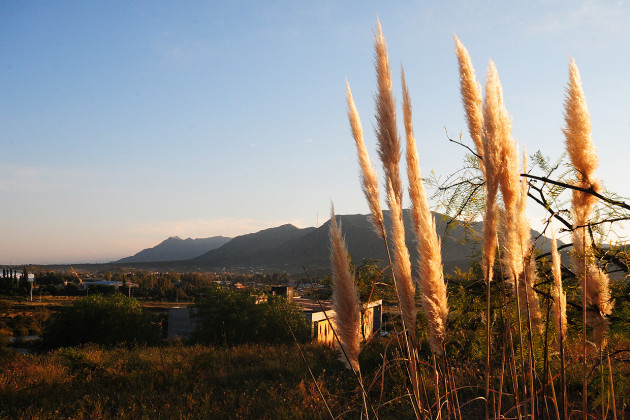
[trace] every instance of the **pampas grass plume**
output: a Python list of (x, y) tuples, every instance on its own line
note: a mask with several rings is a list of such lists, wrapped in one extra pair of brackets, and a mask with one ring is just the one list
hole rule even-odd
[[(516, 220), (516, 226), (518, 231), (520, 246), (524, 269), (522, 277), (523, 289), (521, 289), (528, 303), (532, 322), (540, 334), (542, 334), (542, 315), (538, 298), (536, 293), (534, 287), (538, 280), (535, 258), (532, 254), (531, 233), (531, 226), (526, 213), (526, 206), (527, 194), (529, 185), (526, 179), (522, 178), (520, 181), (520, 194), (517, 207)], [(524, 147), (521, 172), (527, 173), (527, 155)]]
[(479, 161), (480, 168), (485, 178), (485, 163), (484, 148), (482, 139), (483, 135), (483, 110), (481, 90), (481, 86), (477, 80), (470, 56), (466, 48), (460, 41), (456, 35), (454, 35), (456, 46), (456, 53), (459, 65), (461, 97), (466, 114), (469, 133), (475, 145), (477, 153), (480, 156)]
[(429, 326), (429, 340), (433, 352), (441, 355), (445, 334), (446, 319), (448, 314), (448, 310), (446, 286), (444, 282), (440, 242), (436, 232), (435, 222), (429, 208), (418, 162), (416, 143), (413, 132), (411, 103), (403, 71), (402, 76), (404, 124), (406, 133), (407, 159), (407, 167), (409, 182), (409, 191), (412, 204), (411, 212), (415, 230), (419, 259), (420, 276), (418, 282), (421, 292), (422, 307)]
[[(569, 68), (569, 82), (565, 104), (565, 116), (566, 126), (563, 130), (566, 140), (566, 146), (570, 159), (578, 174), (578, 181), (577, 185), (583, 188), (592, 188), (596, 191), (601, 191), (601, 185), (595, 176), (595, 171), (598, 166), (598, 156), (592, 140), (590, 117), (587, 107), (585, 98), (577, 65), (571, 60)], [(587, 228), (579, 227), (587, 225), (597, 199), (592, 195), (574, 189), (572, 199), (574, 220), (573, 241), (575, 254), (574, 261), (577, 277), (586, 276), (586, 287), (584, 291), (588, 303), (596, 307), (599, 312), (598, 316), (588, 315), (596, 329), (596, 335), (603, 336), (600, 330), (605, 329), (604, 317), (611, 314), (613, 307), (609, 287), (609, 278), (592, 260), (590, 241), (585, 237)]]
[[(405, 234), (402, 211), (402, 207), (394, 200), (390, 200), (390, 206), (392, 221), (391, 241), (393, 242), (394, 254), (393, 268), (398, 290), (402, 314), (406, 328), (409, 332), (412, 338), (415, 338), (416, 306), (415, 308), (415, 287), (412, 280), (412, 276), (409, 252), (405, 242)], [(394, 195), (393, 189), (390, 182), (388, 186), (388, 194), (390, 197)]]
[(563, 292), (561, 273), (561, 259), (557, 247), (557, 243), (555, 238), (555, 234), (552, 234), (551, 243), (552, 264), (553, 284), (554, 316), (557, 333), (562, 336), (563, 341), (566, 341), (567, 335), (566, 302), (566, 293)]
[(337, 224), (333, 208), (331, 208), (330, 232), (331, 250), (331, 264), (333, 275), (333, 306), (336, 314), (335, 321), (335, 326), (340, 343), (345, 352), (349, 363), (355, 371), (359, 371), (358, 357), (360, 350), (360, 324), (361, 320), (360, 309), (360, 302), (356, 288), (354, 276), (349, 270), (349, 257), (345, 241), (342, 236), (341, 225)]
[(391, 185), (393, 194), (388, 194), (388, 200), (394, 198), (402, 205), (402, 184), (399, 169), (399, 164), (401, 153), (400, 141), (398, 135), (396, 120), (395, 100), (392, 91), (392, 84), (387, 47), (379, 20), (375, 37), (375, 66), (377, 75), (376, 116), (377, 123), (376, 130), (376, 135), (378, 142), (378, 153), (383, 165), (386, 178)]
[(562, 128), (566, 138), (566, 148), (571, 161), (581, 177), (580, 181), (587, 183), (592, 183), (596, 180), (594, 174), (599, 164), (597, 153), (592, 140), (590, 116), (588, 110), (584, 93), (582, 87), (579, 71), (573, 59), (571, 59), (569, 69), (569, 85), (566, 92), (565, 113), (566, 128)]
[[(520, 178), (518, 168), (518, 158), (515, 144), (511, 136), (511, 121), (503, 103), (502, 90), (495, 65), (491, 60), (489, 63), (485, 89), (486, 93), (483, 110), (485, 139), (484, 146), (488, 151), (486, 159), (489, 163), (491, 159), (496, 158), (496, 183), (501, 190), (505, 208), (503, 233), (504, 237), (504, 259), (512, 280), (518, 278), (523, 269), (521, 252), (518, 237), (518, 231), (514, 225), (518, 201), (520, 194)], [(484, 236), (489, 246), (492, 238)], [(489, 156), (491, 152), (495, 156)]]
[(355, 141), (361, 172), (362, 189), (368, 202), (373, 223), (380, 237), (384, 239), (386, 235), (383, 220), (383, 216), (379, 198), (378, 178), (375, 170), (372, 166), (369, 157), (363, 138), (363, 132), (358, 112), (356, 108), (348, 82), (346, 80), (348, 111), (348, 116), (353, 137)]

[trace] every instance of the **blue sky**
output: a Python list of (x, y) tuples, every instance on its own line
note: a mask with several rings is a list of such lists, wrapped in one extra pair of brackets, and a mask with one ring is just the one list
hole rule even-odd
[(349, 80), (361, 115), (371, 156), (376, 160), (373, 126), (373, 34), (378, 14), (389, 46), (396, 96), (400, 98), (399, 67), (404, 64), (414, 108), (414, 121), (422, 171), (445, 175), (461, 166), (464, 151), (446, 140), (443, 128), (468, 140), (458, 90), (458, 75), (452, 35), (456, 33), (469, 50), (481, 81), (490, 58), (495, 61), (502, 81), (506, 105), (513, 119), (514, 138), (531, 153), (540, 150), (554, 158), (563, 152), (563, 103), (570, 55), (580, 69), (592, 119), (594, 139), (602, 164), (598, 173), (607, 188), (629, 197), (626, 142), (630, 139), (630, 26), (630, 7), (623, 1), (551, 1), (507, 2), (485, 1), (322, 2), (281, 1), (171, 2), (149, 1), (117, 2), (33, 2), (5, 1), (0, 2), (0, 172), (0, 263), (102, 262), (130, 255), (175, 234), (183, 237), (234, 236), (289, 222), (304, 228), (326, 220), (332, 200), (338, 214), (368, 212), (360, 190), (354, 146), (345, 116), (345, 78)]

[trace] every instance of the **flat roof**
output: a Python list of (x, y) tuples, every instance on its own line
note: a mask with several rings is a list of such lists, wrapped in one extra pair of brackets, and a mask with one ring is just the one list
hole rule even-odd
[(321, 312), (323, 306), (323, 310), (329, 311), (332, 310), (332, 302), (329, 300), (318, 301), (314, 299), (304, 298), (294, 298), (293, 301), (301, 307), (304, 312), (314, 313), (317, 312)]

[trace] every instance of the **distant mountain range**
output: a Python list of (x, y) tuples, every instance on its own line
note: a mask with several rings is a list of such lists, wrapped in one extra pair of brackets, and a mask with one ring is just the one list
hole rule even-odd
[(220, 236), (192, 239), (191, 238), (183, 239), (176, 237), (170, 237), (154, 247), (145, 249), (132, 256), (121, 259), (114, 262), (119, 263), (154, 262), (180, 260), (190, 259), (201, 255), (209, 251), (220, 247), (230, 241), (231, 238)]
[[(179, 245), (183, 242), (192, 241), (170, 238), (159, 245), (130, 257), (118, 261), (117, 264), (155, 270), (190, 270), (248, 272), (277, 272), (300, 273), (304, 267), (311, 276), (329, 271), (329, 220), (320, 227), (299, 228), (288, 224), (236, 237), (231, 240), (223, 238), (226, 242), (220, 246), (208, 248), (200, 254), (186, 258), (157, 252), (157, 248), (166, 249), (165, 244)], [(450, 273), (455, 267), (467, 269), (473, 259), (473, 255), (480, 247), (482, 224), (478, 222), (472, 224), (472, 233), (456, 222), (451, 225), (447, 235), (444, 234), (449, 217), (436, 213), (435, 215), (438, 233), (442, 239), (442, 253), (445, 270)], [(382, 239), (378, 237), (367, 215), (338, 215), (347, 244), (350, 255), (356, 265), (360, 265), (364, 258), (386, 261), (387, 256)], [(411, 221), (409, 211), (404, 211), (404, 220), (407, 233), (406, 240), (412, 259), (412, 265), (417, 260), (416, 241), (411, 229)], [(389, 211), (384, 213), (386, 229), (391, 226)], [(548, 241), (542, 243), (542, 249), (548, 249)], [(154, 255), (161, 255), (160, 259), (152, 259)], [(538, 232), (532, 231), (532, 235), (536, 236)]]

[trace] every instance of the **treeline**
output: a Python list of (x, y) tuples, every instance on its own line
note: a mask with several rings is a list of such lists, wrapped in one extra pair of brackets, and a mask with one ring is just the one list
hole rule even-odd
[(26, 295), (30, 293), (31, 285), (28, 279), (29, 277), (29, 271), (26, 265), (21, 268), (15, 267), (2, 267), (2, 277), (0, 280), (0, 293), (10, 295)]
[[(0, 295), (11, 296), (30, 296), (32, 286), (34, 296), (44, 295), (49, 296), (80, 296), (94, 293), (106, 295), (110, 295), (118, 291), (140, 298), (154, 300), (178, 300), (191, 301), (198, 297), (203, 296), (204, 290), (213, 284), (220, 283), (226, 285), (240, 284), (253, 287), (264, 285), (281, 284), (288, 282), (289, 278), (286, 273), (258, 274), (206, 273), (195, 272), (183, 273), (171, 272), (161, 273), (140, 271), (127, 273), (115, 272), (79, 273), (81, 280), (73, 271), (60, 271), (44, 270), (25, 266), (21, 268), (11, 267), (3, 268), (0, 284)], [(121, 287), (115, 287), (111, 285), (95, 284), (89, 283), (97, 280), (106, 280), (120, 283)], [(33, 273), (31, 281), (28, 280), (29, 272)]]

